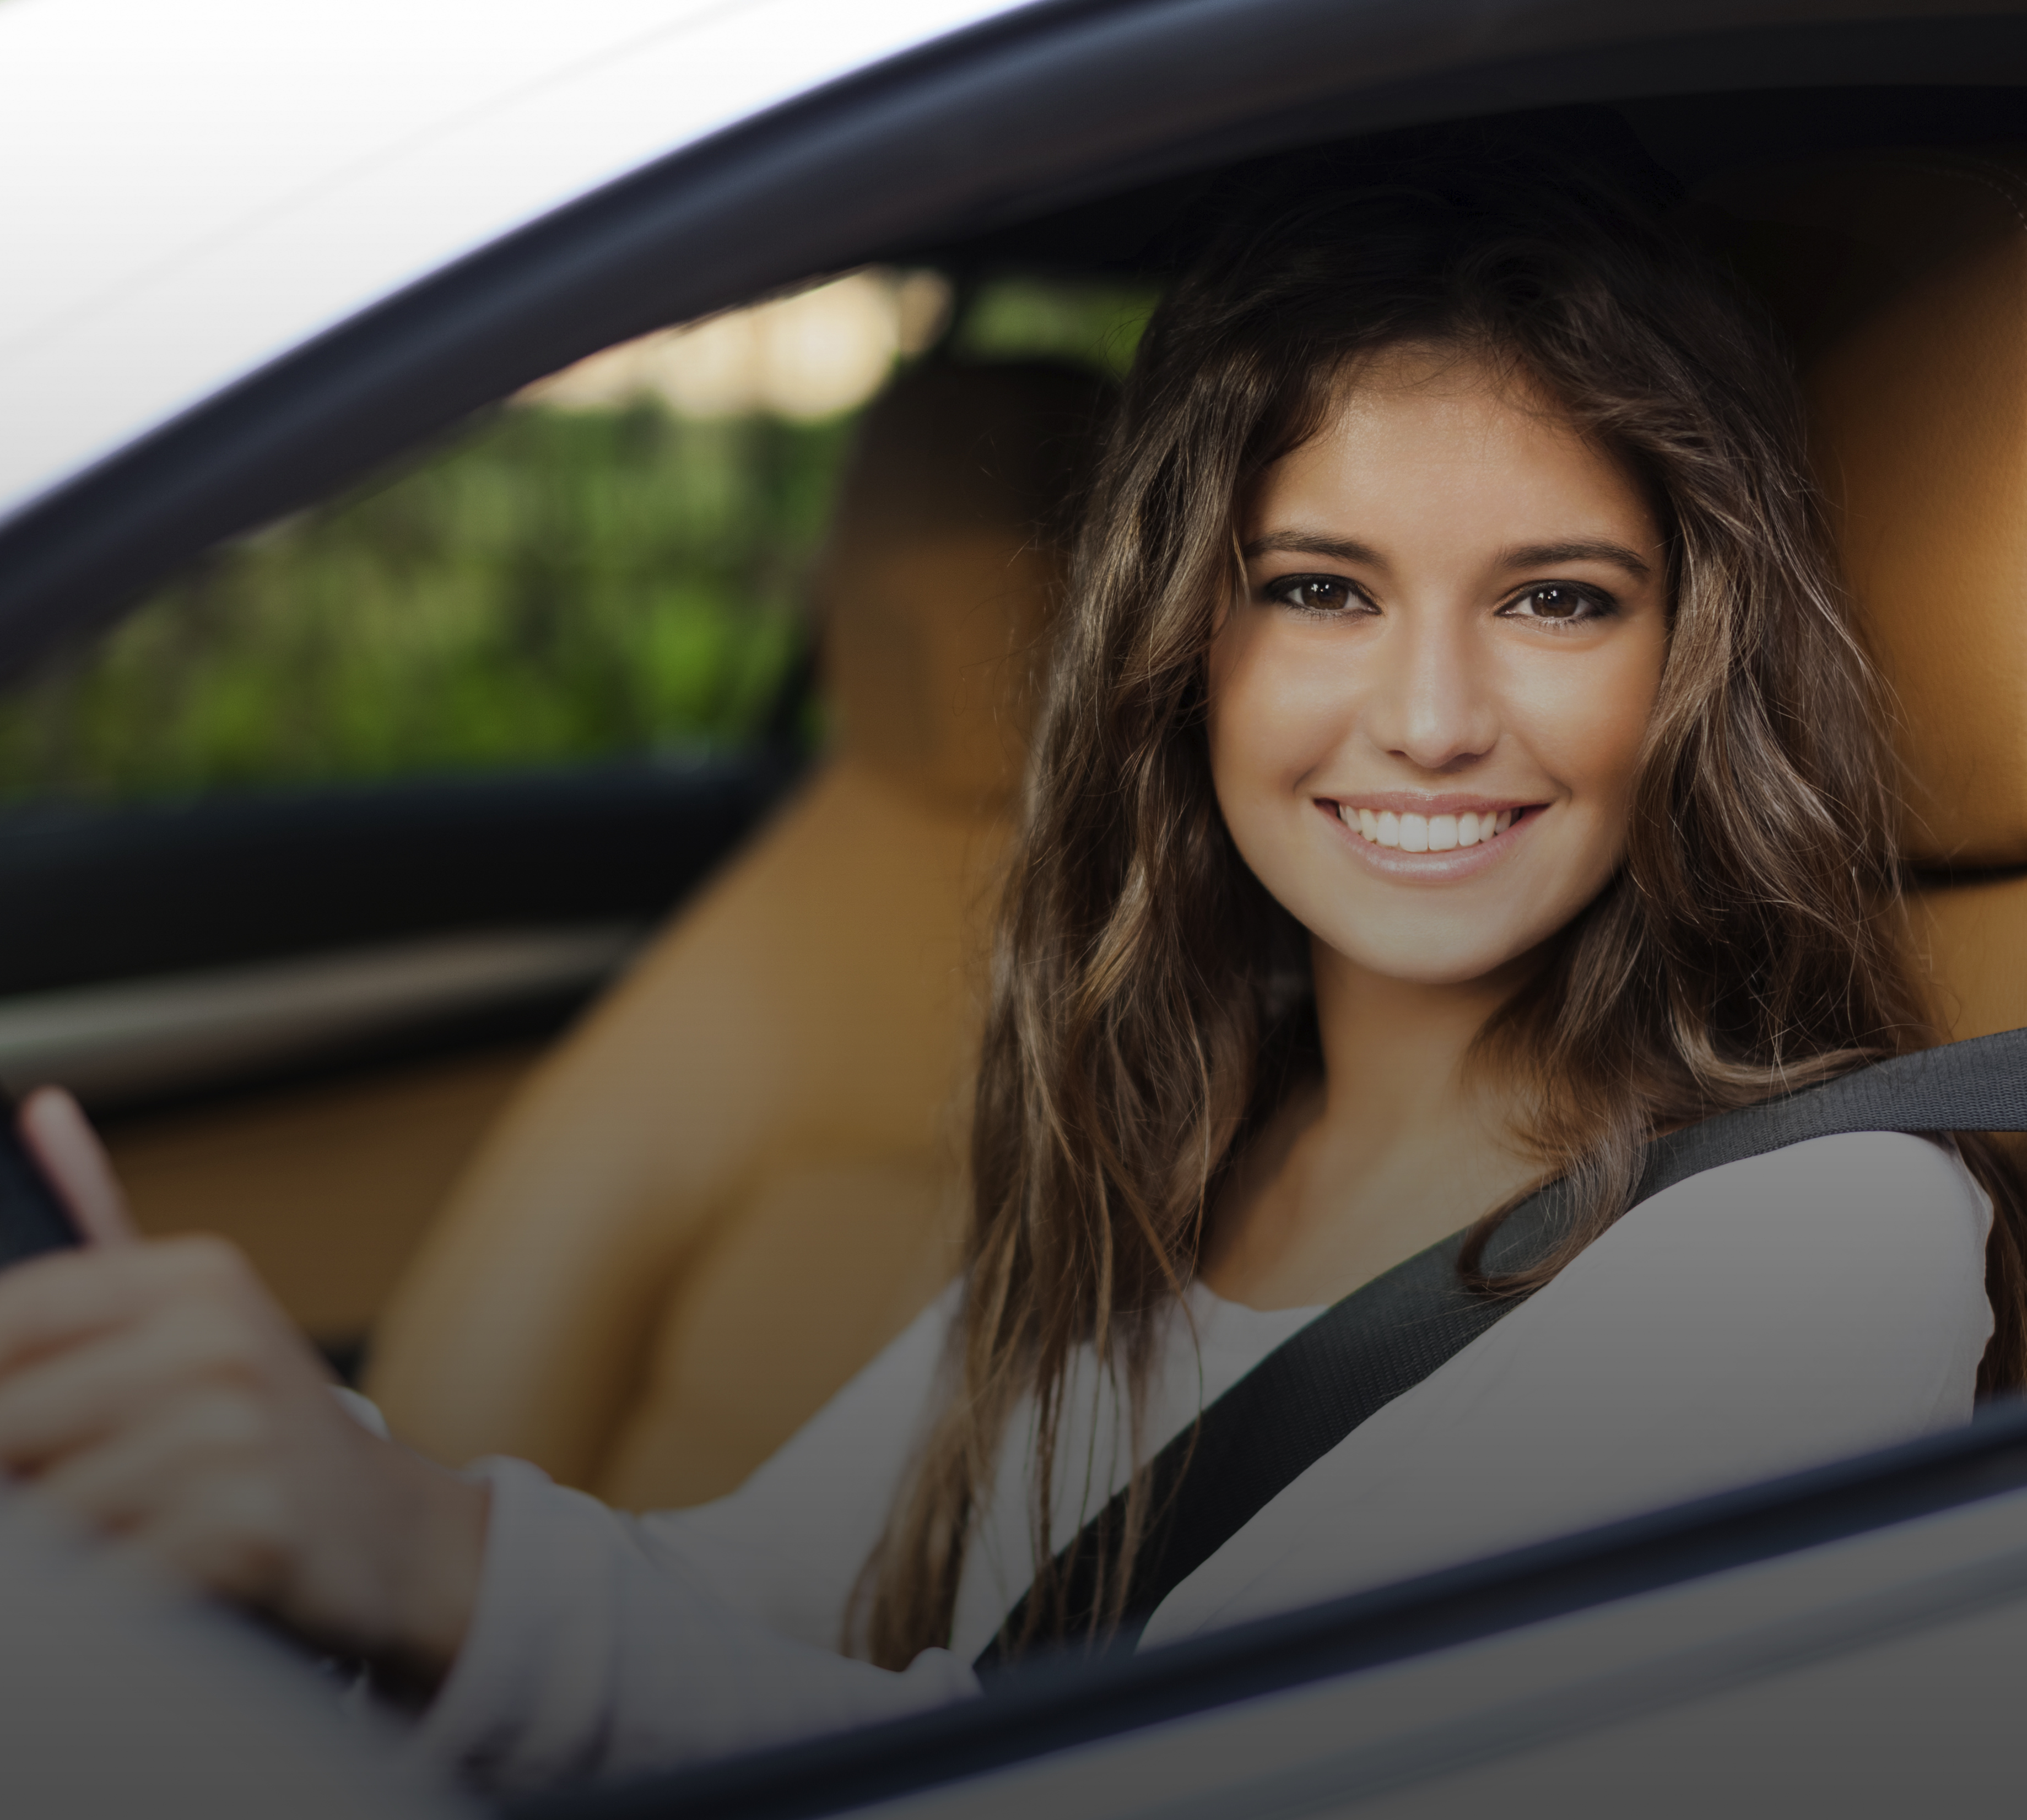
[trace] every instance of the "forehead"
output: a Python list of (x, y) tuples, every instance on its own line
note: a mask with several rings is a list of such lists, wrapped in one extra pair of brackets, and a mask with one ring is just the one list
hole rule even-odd
[(1560, 403), (1518, 364), (1453, 347), (1409, 345), (1384, 349), (1351, 364), (1335, 382), (1316, 434), (1265, 471), (1243, 514), (1251, 535), (1287, 519), (1442, 515), (1454, 533), (1470, 525), (1550, 519), (1570, 529), (1578, 519), (1652, 543), (1659, 535), (1644, 489), (1620, 458), (1584, 434)]

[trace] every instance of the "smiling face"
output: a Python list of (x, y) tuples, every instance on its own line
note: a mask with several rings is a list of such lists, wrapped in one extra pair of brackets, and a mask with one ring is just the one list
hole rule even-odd
[(1209, 736), (1215, 791), (1235, 845), (1267, 889), (1313, 933), (1319, 954), (1386, 977), (1438, 986), (1480, 980), (1530, 951), (1569, 921), (1608, 882), (1624, 850), (1635, 759), (1656, 698), (1667, 643), (1663, 553), (1653, 514), (1633, 480), (1525, 384), (1455, 350), (1400, 348), (1369, 359), (1351, 375), (1321, 434), (1268, 471), (1242, 516), (1246, 589), (1228, 607), (1210, 652)]

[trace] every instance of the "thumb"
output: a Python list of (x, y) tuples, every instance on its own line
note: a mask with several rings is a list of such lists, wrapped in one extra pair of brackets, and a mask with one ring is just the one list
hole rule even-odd
[(17, 1114), (17, 1129), (28, 1151), (72, 1214), (87, 1242), (99, 1245), (129, 1242), (137, 1236), (125, 1198), (108, 1154), (74, 1098), (64, 1088), (45, 1087), (30, 1093)]

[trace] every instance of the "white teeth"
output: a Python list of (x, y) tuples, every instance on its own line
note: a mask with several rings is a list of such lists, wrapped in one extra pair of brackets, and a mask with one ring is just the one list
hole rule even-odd
[(1338, 804), (1339, 819), (1373, 844), (1410, 852), (1441, 852), (1486, 844), (1508, 831), (1520, 811), (1471, 812), (1426, 817), (1412, 812), (1375, 811)]

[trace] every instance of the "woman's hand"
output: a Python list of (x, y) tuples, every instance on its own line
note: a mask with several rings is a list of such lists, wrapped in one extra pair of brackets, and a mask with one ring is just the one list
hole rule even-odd
[(41, 1495), (135, 1551), (213, 1591), (265, 1610), (313, 1641), (367, 1656), (426, 1687), (439, 1681), (460, 1646), (475, 1597), (486, 1523), (486, 1492), (365, 1431), (333, 1397), (330, 1377), (234, 1248), (211, 1237), (144, 1243), (135, 1239), (109, 1161), (69, 1096), (44, 1089), (22, 1108), (21, 1132), (90, 1241), (86, 1249), (42, 1257), (0, 1273), (0, 1467), (32, 1482)]

